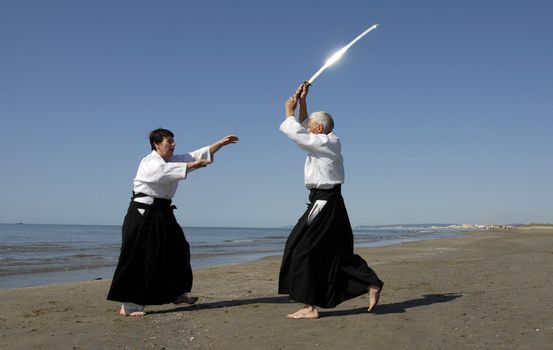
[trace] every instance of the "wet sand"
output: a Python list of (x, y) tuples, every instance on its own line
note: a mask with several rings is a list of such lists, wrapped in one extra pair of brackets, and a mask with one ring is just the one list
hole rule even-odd
[(110, 283), (106, 280), (6, 290), (0, 291), (0, 349), (315, 349), (553, 349), (553, 228), (549, 226), (533, 226), (514, 231), (490, 232), (474, 232), (458, 237), (416, 242), (393, 246), (357, 250), (386, 283), (379, 306), (373, 314), (366, 313), (368, 298), (364, 296), (345, 302), (334, 309), (322, 310), (319, 320), (288, 320), (284, 316), (301, 306), (276, 293), (280, 256), (249, 263), (196, 270), (193, 294), (200, 297), (198, 304), (191, 307), (168, 305), (147, 307), (148, 315), (142, 318), (120, 317), (117, 313), (120, 304), (104, 300)]

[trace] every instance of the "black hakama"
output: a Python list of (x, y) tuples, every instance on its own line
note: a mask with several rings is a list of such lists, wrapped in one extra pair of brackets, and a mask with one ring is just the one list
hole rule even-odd
[[(159, 305), (174, 302), (178, 296), (191, 290), (193, 277), (190, 262), (190, 249), (181, 227), (176, 220), (170, 200), (156, 198), (153, 204), (148, 205), (131, 201), (123, 225), (122, 245), (119, 260), (107, 299), (122, 302), (130, 302), (142, 305)], [(139, 208), (145, 210), (143, 215), (139, 212)]]
[[(306, 211), (292, 230), (286, 243), (279, 278), (279, 294), (288, 294), (290, 299), (297, 302), (324, 308), (332, 308), (344, 301), (367, 293), (370, 286), (382, 287), (383, 283), (362, 258), (353, 252), (353, 234), (341, 192), (341, 185), (328, 190), (312, 189), (309, 197), (310, 203)], [(307, 226), (307, 218), (316, 200), (326, 200), (327, 202), (322, 209)]]

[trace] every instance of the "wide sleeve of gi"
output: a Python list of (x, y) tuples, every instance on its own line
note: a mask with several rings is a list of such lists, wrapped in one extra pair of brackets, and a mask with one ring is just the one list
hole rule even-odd
[(306, 128), (307, 120), (302, 124), (298, 123), (292, 115), (280, 124), (280, 130), (302, 149), (310, 153), (325, 156), (337, 156), (336, 151), (331, 143), (328, 135), (324, 134), (314, 134), (309, 132)]
[[(209, 160), (207, 161), (212, 161), (212, 155), (210, 151), (210, 146), (206, 146), (195, 151), (183, 154), (175, 155), (172, 156), (169, 162), (172, 163), (186, 163), (196, 161), (202, 159)], [(197, 169), (192, 169), (187, 172), (191, 172)]]
[(150, 155), (143, 159), (139, 167), (135, 180), (145, 183), (153, 183), (166, 184), (173, 183), (186, 178), (187, 172), (186, 164), (183, 163), (171, 162), (166, 163), (154, 150)]

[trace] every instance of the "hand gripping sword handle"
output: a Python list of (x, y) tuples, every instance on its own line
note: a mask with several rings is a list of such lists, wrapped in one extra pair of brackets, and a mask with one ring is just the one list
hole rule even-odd
[[(309, 82), (310, 81), (304, 80), (303, 84), (308, 85), (306, 86), (310, 86), (313, 85)], [(300, 97), (301, 93), (300, 91), (299, 93), (297, 93), (295, 97), (298, 98)]]

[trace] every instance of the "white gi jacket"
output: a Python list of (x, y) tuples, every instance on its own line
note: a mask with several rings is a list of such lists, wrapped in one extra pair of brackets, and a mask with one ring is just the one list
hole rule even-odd
[(133, 191), (136, 193), (145, 193), (148, 197), (135, 198), (135, 201), (147, 204), (151, 204), (154, 198), (172, 199), (177, 189), (180, 180), (186, 179), (187, 173), (187, 168), (186, 163), (202, 159), (211, 160), (211, 154), (209, 150), (209, 145), (193, 152), (179, 155), (173, 155), (168, 163), (154, 150), (142, 160), (138, 168), (134, 182)]
[[(315, 134), (311, 133), (307, 130), (308, 118), (305, 119), (302, 124), (298, 123), (294, 117), (290, 115), (280, 126), (280, 130), (302, 149), (308, 152), (304, 168), (304, 181), (307, 188), (312, 189), (329, 189), (339, 184), (343, 184), (345, 176), (341, 151), (341, 144), (338, 136), (333, 133), (325, 134)], [(317, 200), (314, 205), (308, 217), (307, 223), (309, 224), (313, 219), (322, 209), (327, 202), (323, 200)]]
[(345, 175), (344, 173), (343, 160), (341, 153), (341, 144), (338, 136), (333, 133), (325, 134), (312, 134), (307, 129), (308, 118), (306, 118), (302, 124), (298, 123), (293, 116), (287, 118), (280, 126), (280, 130), (285, 134), (302, 149), (308, 152), (305, 164), (304, 171), (304, 180), (307, 188), (329, 189), (338, 184), (343, 184)]

